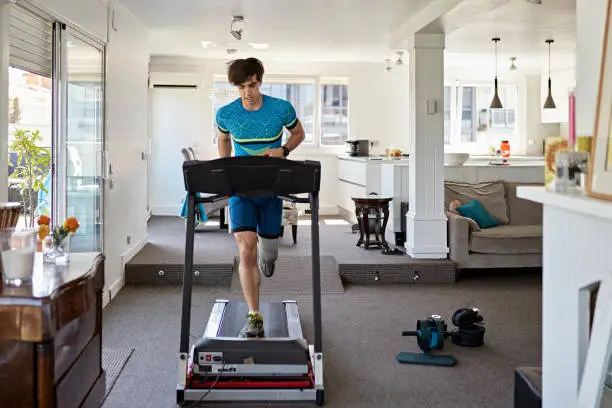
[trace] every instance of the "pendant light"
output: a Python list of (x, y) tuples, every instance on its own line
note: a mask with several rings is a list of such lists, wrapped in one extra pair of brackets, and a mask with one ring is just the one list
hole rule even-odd
[(548, 63), (548, 69), (549, 73), (548, 78), (548, 95), (545, 101), (543, 108), (546, 109), (555, 109), (556, 107), (555, 103), (552, 96), (551, 87), (551, 77), (550, 73), (551, 69), (551, 61), (550, 52), (551, 44), (555, 41), (552, 39), (548, 39), (545, 41), (548, 45), (549, 50)]
[(503, 109), (503, 107), (499, 97), (498, 90), (497, 64), (497, 44), (500, 40), (500, 38), (496, 37), (491, 40), (495, 43), (495, 71), (494, 90), (494, 94), (490, 107), (490, 109)]

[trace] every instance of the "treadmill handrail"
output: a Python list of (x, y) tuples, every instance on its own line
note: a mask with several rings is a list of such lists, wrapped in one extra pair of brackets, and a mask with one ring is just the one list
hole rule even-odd
[[(198, 203), (207, 202), (233, 196), (257, 197), (284, 196), (295, 202), (310, 202), (305, 198), (297, 198), (297, 194), (320, 192), (321, 162), (307, 160), (300, 161), (261, 156), (241, 156), (215, 159), (206, 161), (197, 160), (183, 161), (183, 169), (185, 189), (189, 195), (194, 195)], [(198, 197), (199, 194), (211, 195), (207, 197)]]
[[(221, 195), (211, 195), (203, 197), (196, 194), (195, 203), (211, 203), (223, 200), (228, 198), (231, 196)], [(285, 194), (275, 196), (284, 200), (295, 203), (310, 203), (310, 197), (298, 197), (293, 195)]]

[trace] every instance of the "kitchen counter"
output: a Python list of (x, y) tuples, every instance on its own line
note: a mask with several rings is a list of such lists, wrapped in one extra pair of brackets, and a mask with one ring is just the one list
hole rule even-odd
[[(408, 202), (410, 162), (409, 156), (396, 159), (378, 156), (358, 156), (338, 155), (336, 174), (337, 183), (334, 187), (338, 207), (342, 216), (355, 220), (354, 207), (351, 197), (373, 193), (390, 195), (394, 197), (391, 207), (389, 230), (395, 232), (401, 231), (401, 202)], [(495, 158), (488, 156), (475, 156), (459, 167), (446, 165), (444, 169), (444, 181), (451, 181), (469, 183), (477, 183), (498, 180), (530, 184), (543, 184), (545, 175), (545, 162), (543, 157), (534, 157), (522, 156), (511, 157), (510, 164), (506, 165), (489, 164)]]
[(409, 158), (408, 157), (394, 158), (389, 158), (382, 156), (359, 156), (337, 155), (338, 159), (349, 161), (362, 162), (393, 162), (404, 163), (408, 162)]
[[(490, 163), (496, 159), (488, 156), (475, 156), (470, 158), (467, 162), (459, 166), (445, 165), (445, 167), (450, 168), (477, 167), (505, 168), (520, 167), (543, 167), (545, 164), (544, 157), (538, 156), (518, 156), (511, 158), (509, 164), (505, 165), (492, 164)], [(337, 155), (338, 159), (342, 160), (351, 161), (362, 163), (395, 163), (405, 165), (409, 162), (409, 157), (394, 158), (390, 158), (382, 156), (359, 156)]]

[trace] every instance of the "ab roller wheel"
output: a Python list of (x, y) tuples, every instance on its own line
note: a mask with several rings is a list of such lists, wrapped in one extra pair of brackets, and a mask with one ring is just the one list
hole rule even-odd
[(454, 331), (448, 332), (447, 325), (439, 315), (433, 315), (426, 319), (418, 320), (417, 323), (416, 331), (406, 331), (402, 332), (402, 336), (415, 336), (419, 347), (424, 353), (428, 353), (433, 350), (442, 350), (444, 346), (445, 338), (451, 337), (453, 343), (460, 346), (469, 347), (476, 347), (484, 345), (485, 328), (483, 322), (483, 318), (479, 313), (478, 309), (460, 308), (452, 316), (452, 324), (458, 328)]

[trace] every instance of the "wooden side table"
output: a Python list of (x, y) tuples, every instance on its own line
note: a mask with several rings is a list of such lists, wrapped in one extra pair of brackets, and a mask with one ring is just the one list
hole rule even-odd
[[(371, 245), (382, 247), (389, 251), (388, 243), (385, 238), (385, 232), (389, 217), (389, 204), (393, 197), (380, 195), (367, 195), (363, 196), (353, 196), (352, 199), (355, 204), (355, 211), (359, 226), (360, 236), (356, 245), (360, 247), (363, 243), (365, 249), (369, 249)], [(371, 215), (374, 215), (374, 222), (370, 223)], [(372, 233), (375, 239), (372, 242), (371, 237)], [(371, 229), (373, 226), (373, 232)]]
[(0, 407), (76, 408), (98, 408), (104, 396), (106, 388), (105, 373), (102, 368), (102, 292), (104, 285), (104, 255), (99, 253), (73, 253), (69, 264), (65, 266), (42, 264), (42, 253), (37, 253), (32, 283), (19, 287), (4, 286), (0, 291)]

